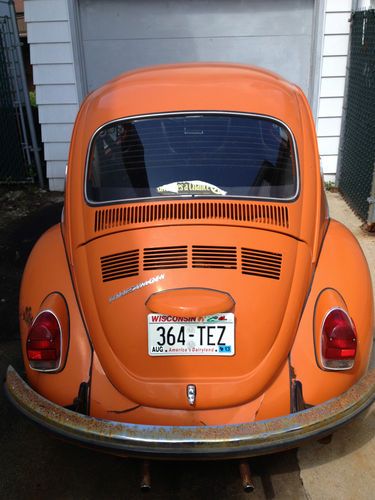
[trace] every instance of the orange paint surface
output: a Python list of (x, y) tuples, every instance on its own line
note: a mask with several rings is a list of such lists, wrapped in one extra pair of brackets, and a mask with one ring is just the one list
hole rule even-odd
[[(372, 295), (367, 265), (353, 236), (337, 223), (328, 221), (326, 202), (321, 180), (315, 126), (305, 97), (297, 87), (266, 71), (238, 65), (212, 64), (194, 64), (151, 68), (122, 75), (89, 95), (82, 105), (75, 124), (69, 156), (65, 201), (65, 217), (62, 227), (66, 253), (59, 228), (55, 227), (44, 235), (34, 250), (25, 271), (20, 301), (21, 313), (28, 308), (36, 315), (46, 297), (55, 292), (62, 293), (68, 305), (70, 320), (70, 340), (65, 368), (60, 373), (46, 374), (31, 371), (25, 358), (28, 381), (42, 394), (60, 404), (72, 404), (81, 382), (90, 382), (90, 413), (96, 417), (135, 423), (190, 425), (238, 422), (269, 418), (290, 413), (290, 382), (295, 378), (302, 383), (305, 402), (316, 404), (343, 392), (365, 372), (368, 362), (373, 328)], [(91, 205), (86, 202), (84, 192), (85, 165), (91, 138), (97, 129), (110, 121), (122, 118), (179, 111), (210, 111), (258, 114), (276, 118), (288, 126), (296, 142), (300, 183), (298, 196), (293, 202), (225, 197), (213, 200), (184, 198)], [(149, 356), (148, 351), (147, 315), (153, 313), (190, 317), (232, 312), (235, 319), (235, 353), (230, 356)], [(338, 291), (357, 327), (359, 352), (353, 369), (347, 372), (327, 372), (319, 367), (315, 357), (314, 338), (314, 309), (319, 294), (327, 287)], [(148, 267), (142, 264), (149, 249), (182, 247), (186, 266)], [(138, 259), (139, 269), (131, 275), (107, 280), (103, 264), (126, 252)], [(228, 266), (196, 266), (193, 252), (202, 247), (230, 249), (231, 260)], [(194, 406), (189, 405), (186, 394), (188, 384), (195, 384), (197, 396)], [(247, 266), (252, 251), (258, 260), (258, 274), (250, 272)], [(21, 335), (23, 350), (28, 329), (25, 320), (21, 319)], [(328, 306), (335, 305), (334, 293)]]

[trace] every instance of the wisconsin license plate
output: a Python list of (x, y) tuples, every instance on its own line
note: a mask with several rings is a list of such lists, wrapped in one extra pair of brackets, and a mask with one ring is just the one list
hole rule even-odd
[(233, 356), (235, 352), (234, 323), (234, 313), (224, 313), (194, 318), (187, 318), (175, 316), (152, 314), (148, 314), (148, 354), (151, 356), (177, 356), (181, 355), (188, 356)]

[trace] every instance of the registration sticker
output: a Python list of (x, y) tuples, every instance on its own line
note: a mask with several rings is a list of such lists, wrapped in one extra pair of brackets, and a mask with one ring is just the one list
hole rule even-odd
[(177, 356), (181, 355), (186, 356), (232, 356), (235, 354), (234, 323), (234, 313), (221, 313), (212, 315), (191, 318), (167, 315), (153, 314), (148, 314), (148, 354), (151, 356)]

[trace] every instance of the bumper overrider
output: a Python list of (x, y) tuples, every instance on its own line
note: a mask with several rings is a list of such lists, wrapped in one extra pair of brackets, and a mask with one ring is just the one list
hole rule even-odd
[(27, 417), (64, 439), (75, 441), (79, 444), (127, 456), (156, 458), (216, 459), (249, 457), (276, 452), (285, 449), (296, 447), (309, 440), (324, 437), (348, 422), (371, 405), (375, 399), (375, 369), (369, 372), (360, 380), (343, 394), (322, 404), (300, 412), (272, 419), (241, 424), (234, 424), (211, 426), (160, 426), (129, 424), (95, 418), (77, 413), (56, 405), (38, 394), (17, 374), (13, 367), (9, 366), (7, 371), (5, 390), (10, 401)]

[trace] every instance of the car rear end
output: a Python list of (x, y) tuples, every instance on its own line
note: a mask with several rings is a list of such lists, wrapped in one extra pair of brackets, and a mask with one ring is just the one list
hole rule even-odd
[[(314, 124), (302, 92), (272, 74), (242, 67), (186, 65), (131, 73), (93, 93), (81, 108), (73, 134), (67, 181), (65, 213), (59, 240), (72, 289), (67, 300), (41, 293), (31, 300), (30, 279), (37, 274), (31, 264), (21, 296), (21, 308), (31, 307), (36, 314), (31, 326), (21, 322), (27, 380), (36, 391), (34, 413), (24, 408), (30, 392), (10, 371), (9, 393), (24, 412), (56, 429), (43, 408), (55, 415), (60, 434), (132, 454), (208, 456), (249, 456), (285, 448), (328, 433), (366, 408), (374, 398), (371, 375), (359, 381), (366, 371), (370, 352), (372, 325), (372, 298), (367, 266), (351, 236), (328, 220), (320, 176)], [(358, 275), (350, 284), (345, 277), (355, 259)], [(347, 250), (338, 248), (333, 259), (332, 246), (336, 240), (345, 241)], [(73, 329), (69, 316), (72, 306), (79, 328)], [(85, 416), (55, 407), (53, 403), (69, 407)], [(363, 291), (362, 301), (358, 300), (359, 281)]]

